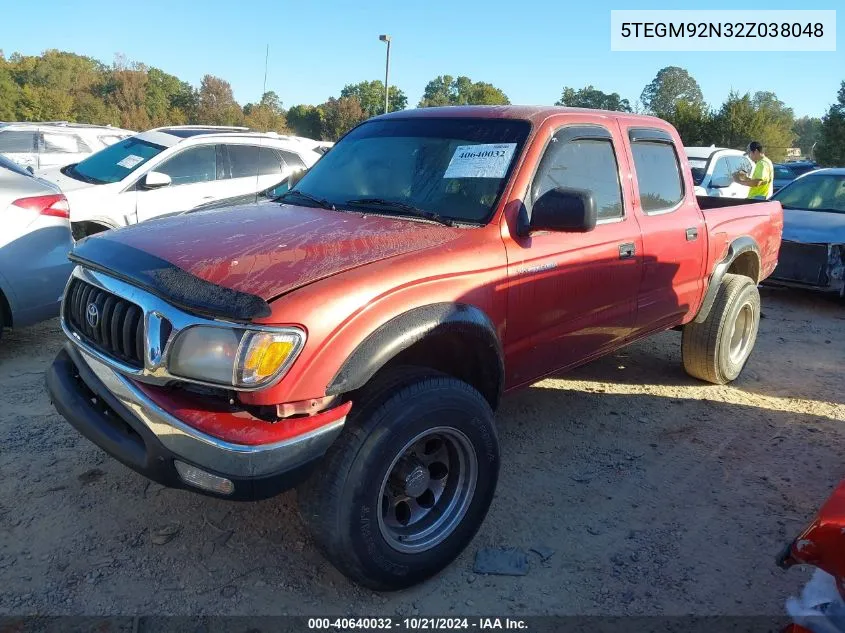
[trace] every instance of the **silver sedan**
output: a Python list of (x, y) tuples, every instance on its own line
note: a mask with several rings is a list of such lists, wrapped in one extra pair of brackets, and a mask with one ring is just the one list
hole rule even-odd
[(73, 245), (69, 222), (69, 209), (67, 201), (57, 187), (36, 177), (10, 160), (0, 156), (0, 253), (0, 334), (3, 327), (21, 327), (58, 315), (61, 296), (73, 266), (67, 256)]

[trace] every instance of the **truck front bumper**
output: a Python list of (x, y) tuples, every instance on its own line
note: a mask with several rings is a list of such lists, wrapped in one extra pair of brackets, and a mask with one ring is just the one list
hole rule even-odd
[(248, 445), (231, 443), (199, 431), (171, 414), (150, 398), (129, 379), (67, 342), (47, 372), (47, 386), (54, 406), (79, 432), (122, 463), (152, 480), (169, 487), (182, 488), (227, 499), (250, 500), (270, 497), (298, 484), (308, 476), (340, 432), (345, 421), (345, 408), (335, 420), (329, 416), (325, 424), (307, 433), (270, 444)]

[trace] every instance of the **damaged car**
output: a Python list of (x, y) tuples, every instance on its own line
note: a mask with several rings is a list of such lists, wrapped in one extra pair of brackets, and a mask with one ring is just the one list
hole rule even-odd
[(783, 237), (777, 268), (768, 281), (775, 284), (821, 290), (845, 296), (845, 168), (816, 170), (801, 176), (774, 195), (772, 199), (780, 202), (784, 210), (784, 222)]
[(841, 482), (803, 531), (783, 549), (777, 559), (778, 566), (785, 570), (798, 566), (815, 567), (814, 573), (799, 595), (789, 598), (786, 603), (786, 610), (792, 622), (780, 633), (842, 633), (845, 628), (845, 549), (845, 482)]

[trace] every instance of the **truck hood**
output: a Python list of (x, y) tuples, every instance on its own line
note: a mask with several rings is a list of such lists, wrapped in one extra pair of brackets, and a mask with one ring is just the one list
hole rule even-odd
[(783, 240), (802, 243), (825, 244), (845, 244), (845, 213), (838, 213), (793, 209), (784, 209), (784, 217)]
[(441, 247), (459, 238), (465, 230), (415, 221), (267, 202), (262, 204), (223, 208), (153, 220), (130, 227), (95, 235), (79, 242), (73, 254), (77, 261), (89, 262), (164, 293), (163, 287), (155, 287), (156, 280), (169, 279), (170, 283), (187, 273), (183, 280), (200, 279), (204, 286), (211, 284), (268, 301), (309, 283), (366, 264), (427, 248)]

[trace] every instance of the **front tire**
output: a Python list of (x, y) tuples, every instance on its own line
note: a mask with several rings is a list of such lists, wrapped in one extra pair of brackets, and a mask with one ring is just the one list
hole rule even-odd
[(375, 590), (398, 590), (428, 579), (453, 561), (471, 541), (486, 516), (495, 491), (500, 463), (498, 441), (489, 404), (474, 388), (458, 380), (439, 374), (409, 378), (406, 369), (402, 380), (387, 379), (380, 388), (361, 394), (360, 405), (352, 410), (343, 433), (329, 450), (319, 472), (297, 490), (300, 510), (317, 544), (329, 561), (350, 579)]
[(726, 384), (736, 379), (744, 367), (752, 351), (758, 333), (760, 317), (760, 296), (756, 285), (752, 279), (742, 275), (726, 274), (721, 283), (714, 303), (706, 319), (701, 323), (691, 322), (684, 326), (682, 338), (682, 357), (685, 370), (691, 376), (716, 384)]

